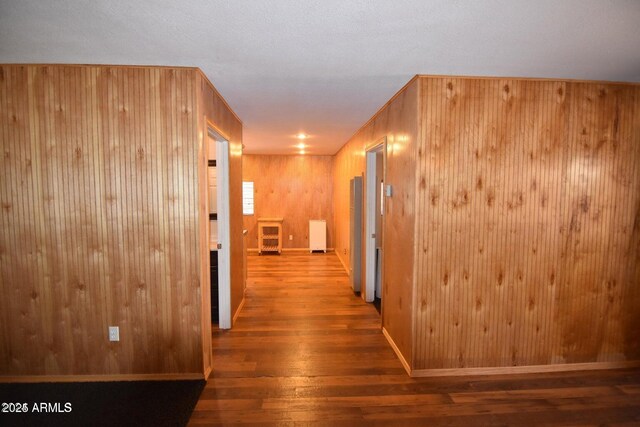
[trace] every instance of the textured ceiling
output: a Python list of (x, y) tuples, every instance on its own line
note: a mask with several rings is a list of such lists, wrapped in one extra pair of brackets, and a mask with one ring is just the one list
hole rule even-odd
[(135, 64), (196, 66), (202, 69), (244, 122), (244, 142), (248, 153), (293, 153), (294, 135), (301, 131), (311, 134), (309, 154), (334, 154), (366, 120), (415, 74), (438, 74), (549, 77), (625, 81), (640, 81), (640, 0), (492, 0), (482, 1), (466, 0), (356, 1), (332, 0), (217, 1), (163, 1), (139, 0), (79, 1), (0, 0), (0, 62)]

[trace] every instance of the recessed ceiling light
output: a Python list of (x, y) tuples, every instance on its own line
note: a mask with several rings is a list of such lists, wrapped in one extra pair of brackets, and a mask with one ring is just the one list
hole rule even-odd
[(299, 154), (304, 155), (305, 154), (305, 150), (301, 150), (300, 149)]
[(298, 133), (296, 136), (297, 139), (299, 139), (303, 140), (307, 138), (308, 136), (306, 134), (302, 133)]
[(307, 146), (305, 144), (301, 142), (302, 143), (297, 144), (296, 147), (302, 150), (305, 150), (303, 149)]

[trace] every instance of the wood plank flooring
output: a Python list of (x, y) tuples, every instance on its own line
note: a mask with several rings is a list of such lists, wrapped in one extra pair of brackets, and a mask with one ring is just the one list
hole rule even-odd
[(248, 256), (248, 281), (245, 305), (232, 331), (213, 330), (214, 370), (191, 417), (190, 425), (287, 425), (366, 426), (389, 425), (408, 426), (439, 425), (456, 426), (495, 425), (540, 426), (640, 425), (640, 370), (620, 370), (537, 374), (412, 379), (407, 375), (380, 331), (380, 318), (374, 307), (365, 303), (351, 291), (346, 273), (335, 254), (285, 254), (278, 256)]

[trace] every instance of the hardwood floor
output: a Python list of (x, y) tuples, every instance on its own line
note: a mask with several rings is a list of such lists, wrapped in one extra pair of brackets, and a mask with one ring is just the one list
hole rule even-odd
[(245, 306), (231, 332), (213, 331), (214, 370), (191, 417), (190, 425), (290, 425), (365, 426), (388, 425), (410, 426), (437, 425), (459, 426), (496, 425), (535, 426), (640, 425), (640, 370), (620, 370), (538, 374), (414, 379), (408, 377), (380, 330), (380, 318), (374, 307), (365, 303), (350, 290), (347, 276), (335, 254), (284, 254), (280, 256), (249, 256), (248, 281)]

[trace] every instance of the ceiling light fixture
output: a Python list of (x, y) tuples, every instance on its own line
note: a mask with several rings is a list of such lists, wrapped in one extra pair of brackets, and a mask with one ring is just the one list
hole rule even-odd
[(306, 146), (304, 143), (300, 143), (295, 146), (303, 151)]
[(303, 133), (298, 133), (296, 136), (297, 139), (303, 140), (307, 138), (309, 136)]

